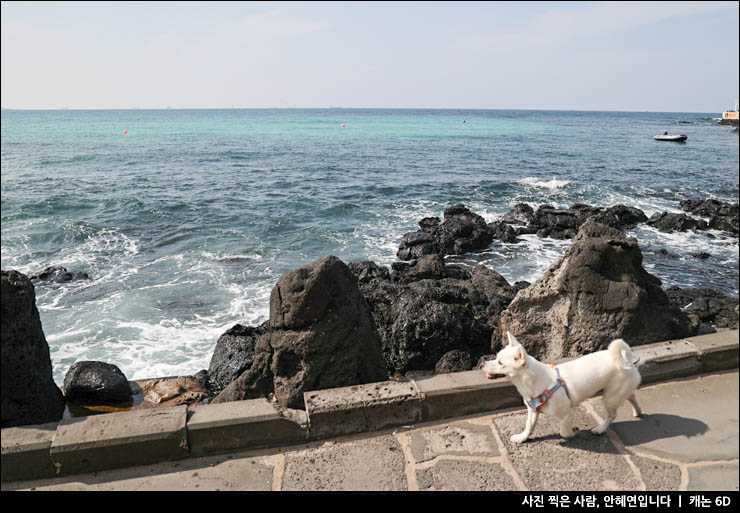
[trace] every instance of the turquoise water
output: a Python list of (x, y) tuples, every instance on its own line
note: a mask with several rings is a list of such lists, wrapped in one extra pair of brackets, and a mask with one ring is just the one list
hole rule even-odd
[[(717, 114), (434, 110), (243, 110), (2, 111), (2, 268), (35, 274), (52, 264), (87, 273), (93, 278), (62, 285), (37, 283), (37, 300), (58, 384), (71, 364), (82, 359), (99, 359), (118, 365), (131, 379), (188, 373), (207, 367), (218, 336), (235, 323), (256, 324), (268, 318), (270, 290), (281, 274), (331, 253), (348, 261), (372, 260), (389, 267), (404, 232), (415, 230), (421, 217), (442, 215), (444, 207), (461, 202), (493, 222), (519, 202), (567, 207), (578, 201), (604, 207), (620, 203), (652, 212), (679, 211), (678, 201), (699, 196), (738, 202), (738, 134), (712, 120)], [(707, 286), (738, 297), (738, 242), (718, 232), (665, 234), (641, 225), (628, 233), (639, 239), (647, 269), (667, 286)], [(482, 261), (509, 279), (534, 281), (565, 252), (568, 242), (526, 236), (517, 244), (494, 243), (485, 252), (453, 259), (469, 266)], [(651, 136), (666, 131), (689, 135), (687, 144), (656, 142)], [(713, 255), (704, 261), (690, 255), (702, 250)], [(672, 257), (658, 254), (657, 249), (667, 249)]]

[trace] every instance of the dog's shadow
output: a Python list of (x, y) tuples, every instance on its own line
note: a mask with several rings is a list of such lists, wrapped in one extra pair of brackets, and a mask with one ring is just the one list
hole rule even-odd
[(709, 425), (699, 420), (665, 413), (647, 414), (643, 413), (642, 417), (625, 421), (615, 422), (608, 428), (616, 433), (625, 446), (641, 445), (659, 440), (680, 437), (690, 438), (702, 435), (709, 430)]
[[(616, 422), (612, 423), (609, 429), (615, 432), (625, 447), (637, 446), (659, 440), (680, 437), (690, 438), (704, 434), (709, 430), (709, 426), (702, 421), (669, 414), (644, 414), (639, 418)], [(618, 453), (616, 448), (605, 435), (596, 435), (590, 432), (591, 427), (580, 426), (579, 430), (571, 438), (563, 439), (558, 432), (530, 438), (534, 442), (554, 442), (563, 447), (601, 453)]]

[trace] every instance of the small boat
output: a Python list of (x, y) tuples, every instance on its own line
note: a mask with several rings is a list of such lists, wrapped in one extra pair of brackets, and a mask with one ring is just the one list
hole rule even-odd
[(655, 141), (656, 140), (667, 141), (679, 141), (679, 142), (687, 140), (688, 136), (683, 134), (677, 135), (669, 135), (666, 133), (662, 135), (658, 135), (654, 136)]

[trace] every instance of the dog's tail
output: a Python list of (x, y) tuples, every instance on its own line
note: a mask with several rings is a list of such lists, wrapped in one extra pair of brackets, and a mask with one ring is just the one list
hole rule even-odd
[(617, 367), (621, 369), (626, 370), (634, 368), (639, 359), (631, 350), (628, 344), (623, 339), (617, 339), (612, 341), (608, 347), (608, 350)]

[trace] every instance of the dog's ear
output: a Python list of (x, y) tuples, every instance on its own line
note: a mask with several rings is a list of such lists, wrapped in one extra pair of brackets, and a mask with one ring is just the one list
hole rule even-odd
[(523, 346), (519, 345), (516, 349), (514, 353), (514, 366), (518, 368), (524, 367), (526, 364), (526, 354), (524, 350)]
[(513, 346), (521, 345), (517, 339), (509, 332), (507, 330), (508, 345)]

